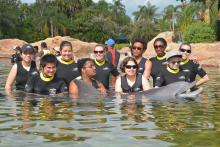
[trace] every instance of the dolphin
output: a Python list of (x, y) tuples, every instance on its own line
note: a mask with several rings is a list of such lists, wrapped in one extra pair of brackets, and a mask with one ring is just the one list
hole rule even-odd
[[(157, 88), (153, 88), (149, 90), (135, 93), (132, 93), (132, 95), (134, 95), (137, 97), (142, 97), (149, 99), (153, 101), (161, 100), (178, 99), (191, 99), (193, 100), (197, 98), (202, 91), (204, 89), (200, 88), (199, 88), (194, 91), (189, 90), (194, 87), (195, 87), (196, 82), (189, 83), (187, 82), (180, 81), (178, 82), (172, 83), (168, 85), (161, 87)], [(79, 89), (80, 93), (80, 97), (83, 98), (91, 97), (96, 98), (94, 97), (99, 97), (100, 95), (97, 89), (96, 89), (92, 86), (85, 83), (81, 80), (75, 80), (75, 82), (77, 85)], [(125, 97), (130, 94), (127, 94), (122, 97), (126, 96)]]
[(193, 91), (191, 91), (191, 88), (195, 87), (196, 83), (197, 82), (187, 83), (189, 82), (180, 81), (179, 82), (175, 82), (165, 86), (157, 88), (155, 88), (145, 91), (134, 94), (137, 96), (143, 96), (151, 100), (156, 100), (154, 101), (161, 100), (167, 100), (175, 98), (176, 99), (189, 99), (193, 100), (196, 99), (203, 90), (201, 87)]

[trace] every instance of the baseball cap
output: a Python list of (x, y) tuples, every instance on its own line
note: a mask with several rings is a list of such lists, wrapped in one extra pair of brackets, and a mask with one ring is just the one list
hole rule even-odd
[(33, 46), (29, 44), (24, 44), (26, 45), (23, 45), (21, 49), (22, 51), (22, 53), (27, 54), (34, 54), (35, 52), (35, 50)]
[(109, 38), (106, 42), (105, 40), (105, 44), (109, 46), (113, 46), (115, 43), (115, 41), (111, 38)]
[(167, 60), (172, 57), (177, 56), (182, 57), (182, 53), (180, 51), (176, 50), (172, 50), (166, 53), (166, 60)]

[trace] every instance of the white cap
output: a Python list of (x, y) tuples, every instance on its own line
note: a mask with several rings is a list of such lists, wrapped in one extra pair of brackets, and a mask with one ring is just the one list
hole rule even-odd
[(182, 53), (180, 51), (176, 50), (172, 50), (166, 53), (166, 60), (167, 60), (172, 57), (177, 56), (182, 57)]

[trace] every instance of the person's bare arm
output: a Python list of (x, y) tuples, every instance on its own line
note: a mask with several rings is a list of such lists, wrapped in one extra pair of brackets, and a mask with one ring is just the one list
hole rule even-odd
[(122, 92), (121, 83), (121, 77), (120, 76), (116, 79), (115, 88), (115, 92)]
[(152, 63), (150, 60), (147, 60), (145, 63), (145, 70), (143, 74), (147, 79), (149, 79), (151, 75)]
[(69, 85), (69, 96), (72, 98), (78, 98), (79, 96), (79, 90), (75, 82), (72, 80)]
[(200, 79), (200, 80), (196, 82), (196, 85), (197, 87), (207, 82), (208, 80), (209, 82), (209, 78), (207, 74), (205, 76)]
[(6, 94), (11, 94), (12, 90), (12, 87), (14, 82), (16, 78), (17, 72), (17, 64), (14, 64), (11, 69), (7, 78), (5, 86), (5, 90)]
[(143, 91), (145, 91), (151, 89), (150, 83), (149, 82), (144, 75), (143, 77), (142, 75), (142, 81)]

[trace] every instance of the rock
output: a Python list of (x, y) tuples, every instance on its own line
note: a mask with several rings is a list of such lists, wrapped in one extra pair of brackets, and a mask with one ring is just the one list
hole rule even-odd
[(73, 47), (73, 51), (77, 57), (81, 58), (84, 57), (89, 57), (93, 50), (93, 49), (97, 43), (89, 43), (81, 41), (77, 39), (72, 38), (69, 36), (63, 36), (65, 37), (59, 36), (55, 36), (57, 37), (49, 38), (33, 43), (31, 44), (35, 46), (38, 46), (39, 50), (40, 48), (41, 41), (42, 42), (46, 42), (49, 49), (51, 49), (51, 50), (55, 47), (60, 46), (61, 42), (63, 41), (67, 41), (71, 42)]
[(10, 57), (14, 52), (13, 48), (16, 46), (20, 46), (20, 47), (27, 43), (28, 42), (22, 41), (24, 40), (14, 39), (2, 39), (4, 40), (0, 40), (0, 57)]
[[(201, 64), (205, 66), (214, 67), (219, 67), (220, 65), (220, 58), (219, 60), (220, 54), (220, 42), (215, 42), (213, 43), (197, 43), (191, 44), (192, 48), (192, 52), (191, 57), (196, 57), (200, 64)], [(173, 42), (173, 33), (171, 32), (164, 32), (157, 35), (157, 36), (148, 43), (148, 47), (145, 53), (144, 54), (145, 57), (149, 58), (155, 56), (156, 56), (156, 54), (154, 50), (153, 45), (155, 39), (160, 37), (164, 38), (167, 42), (168, 44), (166, 50), (167, 51), (174, 49), (179, 49), (180, 44)]]

